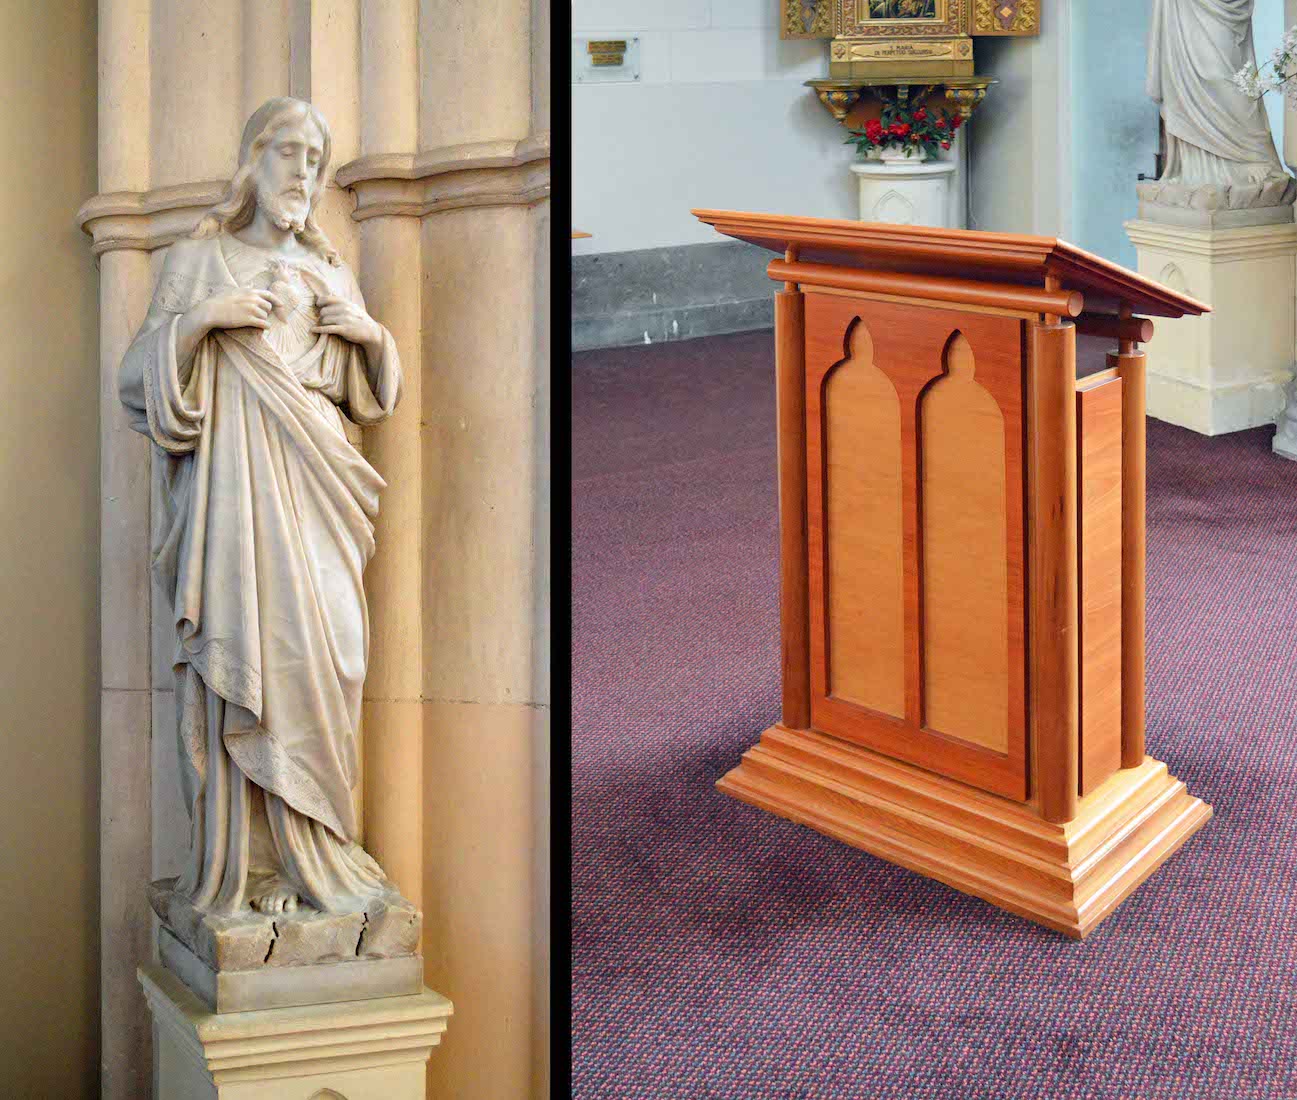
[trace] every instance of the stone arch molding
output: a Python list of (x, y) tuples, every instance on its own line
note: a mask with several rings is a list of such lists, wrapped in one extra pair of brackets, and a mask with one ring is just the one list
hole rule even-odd
[(1163, 266), (1158, 275), (1158, 281), (1165, 286), (1175, 291), (1188, 295), (1189, 291), (1186, 278), (1178, 265), (1173, 262), (1169, 262)]
[(900, 224), (909, 224), (914, 221), (915, 209), (913, 202), (905, 196), (893, 189), (889, 191), (880, 198), (874, 209), (874, 220), (881, 222)]

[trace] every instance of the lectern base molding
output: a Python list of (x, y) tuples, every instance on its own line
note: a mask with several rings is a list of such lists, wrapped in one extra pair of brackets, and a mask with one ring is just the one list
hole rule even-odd
[(1062, 826), (1049, 823), (1024, 806), (816, 732), (774, 726), (716, 786), (727, 794), (864, 850), (1074, 938), (1083, 938), (1211, 817), (1212, 810), (1152, 757), (1136, 768), (1121, 770), (1080, 802), (1076, 818)]

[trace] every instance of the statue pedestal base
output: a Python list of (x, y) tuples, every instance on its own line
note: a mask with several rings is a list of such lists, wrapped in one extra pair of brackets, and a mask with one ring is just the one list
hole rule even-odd
[(859, 185), (860, 221), (956, 228), (953, 189), (957, 166), (953, 161), (930, 160), (919, 163), (898, 162), (886, 163), (878, 159), (853, 162), (849, 167)]
[(1272, 450), (1275, 455), (1297, 462), (1297, 380), (1288, 385), (1286, 403), (1282, 413), (1277, 420), (1277, 431), (1272, 440)]
[(324, 914), (305, 906), (272, 918), (246, 908), (229, 916), (197, 910), (184, 895), (175, 891), (173, 878), (151, 883), (150, 902), (161, 923), (158, 942), (160, 960), (215, 1012), (247, 1011), (368, 998), (417, 994), (422, 988), (423, 962), (418, 950), (422, 916), (414, 905), (393, 891), (373, 897), (363, 911)]
[(1147, 372), (1147, 414), (1206, 435), (1219, 435), (1275, 422), (1283, 408), (1285, 388), (1293, 377), (1294, 343), (1297, 332), (1297, 223), (1267, 224), (1228, 228), (1178, 225), (1142, 219), (1124, 223), (1138, 254), (1138, 273), (1211, 305), (1213, 311), (1202, 316), (1156, 320), (1158, 351), (1149, 357)]
[(427, 990), (415, 995), (299, 1007), (213, 1014), (177, 977), (154, 963), (137, 971), (154, 1021), (154, 1100), (316, 1100), (321, 1097), (344, 1097), (348, 1100), (425, 1100), (426, 1062), (445, 1029), (453, 1006), (443, 997)]

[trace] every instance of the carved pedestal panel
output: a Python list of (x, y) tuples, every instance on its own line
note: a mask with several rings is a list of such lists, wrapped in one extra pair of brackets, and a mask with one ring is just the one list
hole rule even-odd
[(1159, 326), (1158, 349), (1149, 363), (1148, 410), (1152, 416), (1206, 435), (1219, 435), (1275, 422), (1285, 408), (1285, 389), (1293, 378), (1294, 336), (1297, 331), (1297, 225), (1290, 223), (1226, 228), (1170, 224), (1143, 219), (1126, 222), (1126, 230), (1136, 248), (1140, 273), (1169, 287), (1212, 301), (1212, 313), (1173, 320)]
[(958, 178), (958, 166), (956, 162), (933, 160), (911, 165), (906, 163), (886, 164), (877, 160), (853, 162), (849, 167), (858, 184), (861, 221), (945, 227), (955, 227), (958, 223), (954, 191)]

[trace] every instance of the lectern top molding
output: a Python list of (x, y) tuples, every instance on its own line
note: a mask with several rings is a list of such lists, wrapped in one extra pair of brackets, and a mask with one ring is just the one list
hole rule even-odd
[(1210, 306), (1055, 237), (718, 210), (696, 209), (691, 213), (721, 233), (782, 254), (793, 248), (799, 262), (851, 266), (940, 277), (977, 277), (1004, 283), (1030, 285), (1055, 280), (1059, 288), (1083, 293), (1086, 312), (1113, 313), (1124, 307), (1135, 313), (1172, 318), (1209, 312)]

